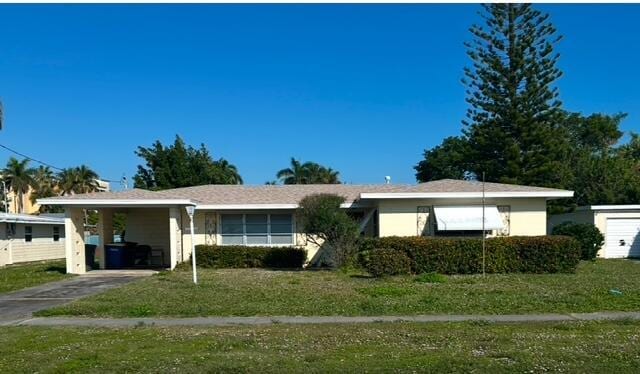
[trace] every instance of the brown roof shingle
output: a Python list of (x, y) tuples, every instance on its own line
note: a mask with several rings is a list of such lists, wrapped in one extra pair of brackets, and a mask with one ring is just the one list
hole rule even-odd
[[(62, 197), (66, 199), (80, 199), (84, 200), (101, 199), (105, 200), (112, 199), (124, 200), (133, 199), (145, 200), (150, 199), (188, 199), (200, 204), (212, 205), (249, 204), (297, 204), (301, 199), (310, 194), (321, 193), (333, 193), (345, 197), (347, 203), (352, 203), (359, 199), (361, 193), (442, 193), (465, 192), (482, 192), (482, 182), (448, 179), (439, 180), (412, 185), (389, 184), (367, 185), (336, 184), (330, 185), (262, 185), (255, 186), (243, 185), (208, 185), (180, 188), (158, 191), (151, 191), (135, 189), (119, 192), (106, 192), (76, 195)], [(558, 192), (564, 190), (517, 185), (493, 183), (485, 183), (485, 192)]]

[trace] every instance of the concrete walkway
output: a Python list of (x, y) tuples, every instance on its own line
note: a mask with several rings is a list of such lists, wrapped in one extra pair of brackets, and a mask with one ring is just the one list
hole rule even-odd
[(48, 283), (38, 286), (0, 295), (0, 325), (15, 324), (20, 321), (31, 318), (33, 312), (67, 303), (79, 298), (96, 294), (112, 288), (120, 286), (145, 276), (150, 275), (154, 272), (122, 272), (117, 274), (109, 273), (90, 272), (84, 275), (65, 280)]
[(250, 317), (206, 317), (184, 318), (47, 318), (34, 318), (16, 321), (10, 325), (31, 326), (64, 326), (87, 327), (129, 327), (152, 326), (223, 326), (246, 325), (299, 324), (343, 324), (364, 323), (397, 322), (433, 323), (444, 322), (484, 321), (495, 323), (529, 323), (575, 321), (619, 320), (640, 320), (640, 312), (600, 312), (596, 313), (546, 314), (512, 315), (430, 315), (408, 316), (359, 316), (355, 317), (337, 316), (310, 316), (306, 317), (298, 316)]

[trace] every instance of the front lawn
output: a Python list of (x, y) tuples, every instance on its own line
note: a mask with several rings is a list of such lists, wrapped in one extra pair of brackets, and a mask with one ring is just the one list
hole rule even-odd
[[(384, 279), (373, 279), (360, 274), (325, 271), (277, 271), (258, 269), (199, 270), (199, 286), (192, 285), (190, 271), (167, 272), (91, 297), (78, 300), (70, 304), (38, 313), (40, 315), (67, 315), (129, 317), (150, 316), (230, 316), (319, 315), (346, 315), (486, 314), (557, 313), (606, 311), (640, 311), (640, 262), (627, 260), (600, 260), (596, 262), (582, 262), (575, 274), (514, 274), (481, 276), (477, 275), (450, 276), (442, 283), (418, 282), (416, 278), (407, 276)], [(422, 281), (442, 280), (441, 277), (425, 276)], [(611, 293), (612, 289), (618, 290), (623, 294)]]
[(636, 373), (640, 371), (640, 322), (572, 322), (544, 324), (506, 324), (498, 325), (474, 323), (429, 324), (394, 323), (334, 325), (290, 325), (195, 328), (178, 327), (166, 328), (147, 327), (122, 329), (15, 327), (0, 328), (0, 373), (27, 372), (152, 372), (156, 373), (175, 372), (274, 372), (489, 372), (493, 373), (534, 372)]
[(70, 276), (66, 274), (65, 263), (63, 260), (57, 260), (53, 261), (45, 261), (25, 264), (11, 265), (0, 268), (0, 293), (4, 293), (63, 279)]

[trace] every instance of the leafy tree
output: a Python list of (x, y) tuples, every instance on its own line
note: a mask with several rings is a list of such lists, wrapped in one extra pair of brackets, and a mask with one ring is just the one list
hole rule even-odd
[(558, 185), (567, 171), (566, 166), (563, 162), (569, 149), (563, 129), (559, 122), (561, 103), (558, 99), (558, 92), (553, 83), (562, 75), (556, 64), (558, 57), (552, 48), (560, 39), (546, 15), (535, 9), (529, 4), (495, 4), (484, 5), (486, 26), (473, 25), (470, 29), (474, 39), (467, 45), (467, 52), (474, 64), (466, 69), (464, 82), (467, 86), (467, 101), (470, 105), (464, 131), (469, 143), (469, 159), (474, 161), (470, 166), (470, 171), (477, 175), (484, 171), (488, 181), (535, 185)]
[(78, 167), (66, 168), (60, 171), (57, 176), (58, 182), (58, 186), (62, 195), (70, 195), (94, 192), (98, 190), (98, 186), (97, 179), (99, 178), (97, 173), (84, 164)]
[(301, 199), (298, 215), (302, 226), (302, 231), (308, 235), (308, 239), (320, 247), (324, 254), (325, 264), (335, 268), (341, 266), (352, 260), (355, 253), (359, 230), (358, 225), (340, 206), (346, 200), (342, 196), (331, 194), (313, 194)]
[(236, 167), (224, 159), (214, 160), (206, 147), (202, 143), (198, 149), (188, 145), (177, 135), (174, 144), (165, 147), (160, 141), (156, 141), (151, 147), (139, 147), (135, 153), (145, 161), (145, 165), (138, 165), (138, 170), (134, 178), (134, 187), (139, 188), (157, 190), (211, 184), (241, 184), (243, 181)]
[(552, 207), (561, 204), (569, 208), (579, 205), (635, 203), (640, 195), (640, 173), (638, 167), (638, 158), (634, 157), (634, 140), (617, 147), (615, 145), (619, 143), (624, 132), (620, 131), (620, 125), (626, 114), (607, 115), (598, 113), (586, 116), (576, 113), (566, 113), (564, 123), (568, 131), (572, 151), (566, 161), (567, 166), (571, 168), (571, 176), (565, 180), (562, 187), (576, 191), (574, 198), (567, 201), (552, 201)]
[(420, 182), (424, 182), (441, 179), (462, 179), (467, 177), (470, 169), (470, 161), (468, 157), (469, 151), (469, 145), (467, 141), (464, 137), (457, 136), (445, 138), (442, 144), (424, 152), (424, 159), (415, 166), (416, 174), (416, 179)]
[(624, 113), (612, 115), (607, 115), (599, 113), (593, 114), (586, 117), (579, 113), (565, 113), (563, 121), (565, 128), (569, 131), (571, 146), (574, 152), (584, 152), (590, 155), (607, 155), (619, 141), (623, 134), (620, 128), (620, 124), (628, 115)]
[(302, 163), (294, 158), (291, 158), (291, 167), (280, 170), (276, 175), (284, 184), (340, 184), (339, 172), (314, 162), (308, 162)]
[(23, 213), (24, 211), (24, 206), (23, 202), (24, 196), (35, 183), (34, 178), (34, 169), (30, 168), (28, 159), (19, 160), (13, 157), (11, 157), (8, 161), (5, 168), (2, 171), (2, 176), (7, 185), (7, 187), (10, 191), (14, 192), (17, 198), (16, 204), (18, 212)]

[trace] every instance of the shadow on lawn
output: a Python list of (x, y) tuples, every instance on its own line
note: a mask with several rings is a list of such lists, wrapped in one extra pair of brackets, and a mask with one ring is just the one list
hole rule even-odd
[(66, 266), (62, 265), (51, 265), (44, 269), (43, 271), (47, 273), (54, 273), (56, 272), (62, 274), (66, 274)]

